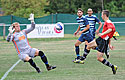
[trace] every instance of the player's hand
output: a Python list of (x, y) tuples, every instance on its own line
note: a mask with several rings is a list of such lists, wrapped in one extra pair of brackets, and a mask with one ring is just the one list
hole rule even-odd
[(8, 29), (10, 34), (12, 34), (15, 29), (11, 29), (14, 27), (10, 26), (9, 29)]
[(74, 35), (75, 37), (77, 34), (77, 32), (75, 32)]
[(112, 50), (114, 50), (114, 46), (110, 45), (109, 44), (109, 48)]
[(96, 33), (99, 34), (99, 30), (96, 30)]
[(101, 33), (97, 33), (99, 34), (97, 35), (101, 37), (103, 35)]
[(81, 31), (79, 31), (78, 35), (80, 35), (84, 32)]
[(34, 22), (34, 14), (31, 13), (30, 16), (31, 17), (27, 19), (29, 20), (31, 20), (29, 21)]

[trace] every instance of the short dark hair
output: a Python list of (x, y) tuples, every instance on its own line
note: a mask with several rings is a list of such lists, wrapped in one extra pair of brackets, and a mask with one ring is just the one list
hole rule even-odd
[(80, 8), (78, 8), (78, 11), (82, 11), (82, 12), (84, 11)]
[(103, 10), (103, 14), (105, 14), (108, 18), (109, 16), (109, 10)]

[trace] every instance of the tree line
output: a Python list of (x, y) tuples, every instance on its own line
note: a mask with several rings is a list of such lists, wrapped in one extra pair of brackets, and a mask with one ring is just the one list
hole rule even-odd
[(34, 13), (36, 18), (44, 16), (46, 16), (53, 13), (53, 14), (60, 13), (76, 14), (78, 8), (82, 8), (84, 12), (85, 15), (86, 13), (88, 8), (92, 8), (94, 13), (96, 13), (100, 12), (104, 9), (108, 9), (111, 13), (110, 16), (115, 17), (125, 17), (125, 0), (1, 0), (0, 3), (0, 8), (1, 6), (3, 13), (4, 11), (4, 15), (12, 15), (21, 17), (25, 17), (25, 18), (29, 17), (30, 12), (31, 13)]

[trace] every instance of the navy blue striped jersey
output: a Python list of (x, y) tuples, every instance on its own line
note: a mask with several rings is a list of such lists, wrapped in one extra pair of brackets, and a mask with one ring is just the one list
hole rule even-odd
[[(85, 16), (80, 17), (82, 18), (77, 17), (76, 19), (79, 24), (81, 31), (84, 30), (89, 23), (87, 19), (86, 20)], [(83, 33), (84, 34), (89, 33), (89, 30), (88, 30)]]
[(85, 16), (85, 17), (88, 21), (91, 29), (96, 29), (95, 26), (96, 22), (98, 22), (99, 24), (100, 20), (94, 15), (90, 15), (92, 16), (86, 15)]

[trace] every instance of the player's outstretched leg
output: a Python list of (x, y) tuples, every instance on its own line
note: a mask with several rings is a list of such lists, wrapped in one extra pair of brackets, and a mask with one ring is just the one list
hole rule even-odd
[(28, 59), (30, 60), (28, 61), (32, 67), (34, 67), (39, 74), (41, 72), (39, 68), (36, 66), (35, 61), (34, 63), (32, 59)]
[(87, 45), (85, 45), (83, 57), (81, 57), (81, 60), (85, 60), (90, 51), (90, 50), (85, 49), (87, 48)]
[(56, 66), (50, 66), (48, 63), (47, 57), (46, 57), (42, 51), (39, 51), (39, 55), (41, 58), (41, 59), (45, 64), (48, 71), (56, 68)]
[(79, 62), (80, 64), (84, 64), (86, 58), (90, 51), (90, 50), (85, 49), (87, 48), (87, 45), (85, 45), (84, 52), (83, 56), (81, 56)]
[[(112, 68), (113, 74), (116, 74), (117, 68), (117, 66), (115, 65), (113, 65), (105, 59), (103, 59), (102, 63), (107, 66)], [(100, 60), (99, 59), (99, 61), (100, 61)]]

